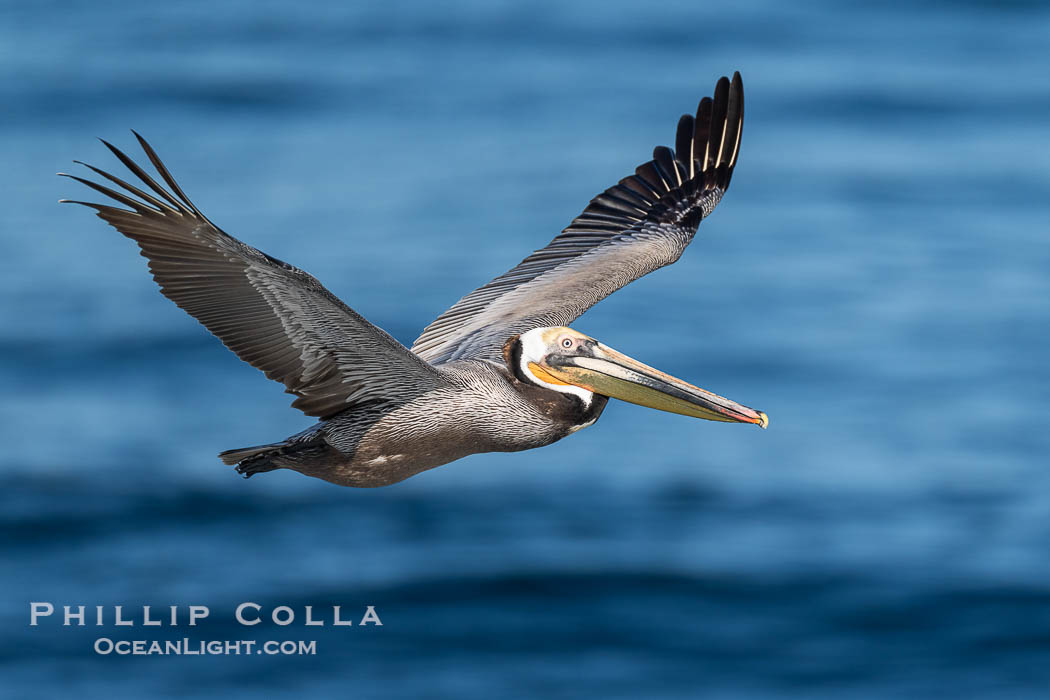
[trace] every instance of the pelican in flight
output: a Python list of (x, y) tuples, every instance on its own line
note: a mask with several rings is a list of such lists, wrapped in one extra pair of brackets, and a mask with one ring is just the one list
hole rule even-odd
[(163, 294), (199, 321), (237, 355), (297, 396), (292, 406), (320, 420), (315, 425), (280, 442), (225, 451), (219, 457), (245, 477), (283, 467), (344, 486), (382, 487), (474, 453), (519, 451), (549, 445), (596, 421), (611, 398), (707, 420), (768, 425), (767, 415), (649, 367), (567, 326), (594, 304), (635, 279), (677, 260), (727, 190), (739, 152), (744, 109), (742, 80), (738, 74), (718, 80), (712, 97), (703, 97), (694, 116), (684, 114), (678, 123), (674, 151), (662, 146), (632, 174), (595, 197), (565, 230), (509, 271), (463, 297), (429, 325), (408, 349), (347, 306), (311, 275), (241, 242), (214, 225), (187, 197), (151, 146), (135, 132), (135, 137), (167, 188), (116, 147), (102, 141), (140, 182), (136, 185), (76, 160), (118, 189), (64, 173), (127, 208), (79, 201), (137, 244)]

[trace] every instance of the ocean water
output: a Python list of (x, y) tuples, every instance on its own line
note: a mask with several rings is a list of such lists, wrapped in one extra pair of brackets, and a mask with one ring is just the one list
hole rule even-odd
[[(0, 294), (0, 430), (6, 450), (0, 464), (0, 696), (83, 698), (317, 696), (436, 698), (1045, 698), (1050, 683), (1050, 434), (1042, 411), (1050, 400), (1050, 13), (1047, 3), (660, 3), (275, 3), (6, 2), (0, 9)], [(470, 457), (381, 490), (350, 490), (282, 471), (244, 481), (214, 457), (220, 450), (279, 439), (310, 425), (282, 393), (158, 293), (133, 245), (83, 209), (55, 203), (86, 190), (52, 173), (75, 169), (74, 158), (120, 172), (97, 136), (134, 152), (133, 127), (150, 139), (194, 202), (229, 233), (313, 273), (343, 300), (406, 344), (448, 305), (546, 243), (597, 194), (672, 140), (677, 118), (733, 69), (743, 73), (748, 104), (740, 160), (729, 192), (680, 261), (609, 297), (573, 325), (648, 364), (770, 413), (770, 429), (703, 422), (613, 402), (596, 425), (540, 451)], [(94, 652), (96, 638), (163, 640), (316, 640), (316, 655), (121, 656)], [(132, 611), (203, 604), (212, 614), (197, 627), (62, 626), (56, 615), (30, 627), (31, 601)], [(231, 613), (243, 601), (294, 609), (294, 625), (239, 626)], [(330, 619), (335, 604), (357, 619), (373, 604), (383, 626), (301, 625), (306, 605)]]

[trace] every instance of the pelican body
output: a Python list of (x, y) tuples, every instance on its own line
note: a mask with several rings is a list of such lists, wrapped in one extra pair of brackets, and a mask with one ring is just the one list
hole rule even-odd
[(425, 328), (410, 350), (356, 313), (304, 271), (269, 256), (222, 231), (192, 204), (149, 144), (135, 132), (135, 137), (167, 188), (116, 147), (102, 141), (141, 183), (141, 187), (84, 163), (80, 163), (120, 189), (66, 174), (127, 208), (80, 201), (137, 244), (163, 294), (200, 321), (230, 349), (297, 397), (292, 405), (320, 421), (281, 442), (225, 451), (219, 457), (245, 477), (284, 467), (343, 486), (372, 487), (388, 485), (471, 454), (518, 451), (548, 445), (596, 422), (610, 398), (708, 420), (768, 425), (767, 415), (667, 375), (567, 326), (588, 308), (634, 279), (677, 260), (726, 191), (737, 159), (743, 122), (743, 88), (739, 74), (718, 80), (713, 97), (702, 98), (695, 115), (684, 115), (679, 121), (674, 150), (657, 146), (652, 160), (595, 198), (563, 232), (511, 270), (464, 297)]

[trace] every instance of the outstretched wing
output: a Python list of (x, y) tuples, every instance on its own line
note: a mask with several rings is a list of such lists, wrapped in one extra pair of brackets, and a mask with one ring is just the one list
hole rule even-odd
[(738, 72), (731, 81), (723, 76), (716, 84), (713, 98), (702, 98), (695, 116), (683, 115), (678, 124), (675, 153), (665, 147), (656, 147), (652, 160), (638, 167), (635, 173), (593, 199), (582, 214), (544, 248), (533, 253), (513, 269), (463, 298), (429, 325), (411, 347), (414, 353), (434, 364), (471, 356), (499, 361), (503, 344), (509, 337), (537, 327), (567, 325), (601, 299), (647, 273), (677, 260), (693, 237), (701, 220), (711, 213), (727, 189), (738, 156), (743, 117), (743, 86)]
[(436, 370), (344, 304), (307, 273), (248, 246), (215, 226), (191, 203), (151, 147), (136, 133), (139, 143), (170, 190), (164, 188), (120, 150), (103, 142), (152, 194), (90, 165), (80, 163), (123, 190), (119, 191), (73, 175), (67, 175), (131, 209), (86, 202), (73, 202), (95, 208), (99, 217), (136, 242), (163, 294), (198, 320), (239, 357), (285, 385), (286, 391), (299, 397), (291, 404), (311, 416), (328, 417), (357, 403), (399, 401), (444, 384)]

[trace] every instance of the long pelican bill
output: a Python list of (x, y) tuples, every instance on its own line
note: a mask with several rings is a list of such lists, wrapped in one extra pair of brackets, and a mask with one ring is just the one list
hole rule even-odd
[(582, 387), (593, 392), (639, 405), (678, 414), (715, 421), (753, 423), (764, 429), (768, 426), (768, 418), (766, 414), (697, 387), (642, 363), (600, 343), (595, 343), (593, 356), (553, 356), (541, 366), (532, 364), (533, 371), (541, 370), (548, 378)]

